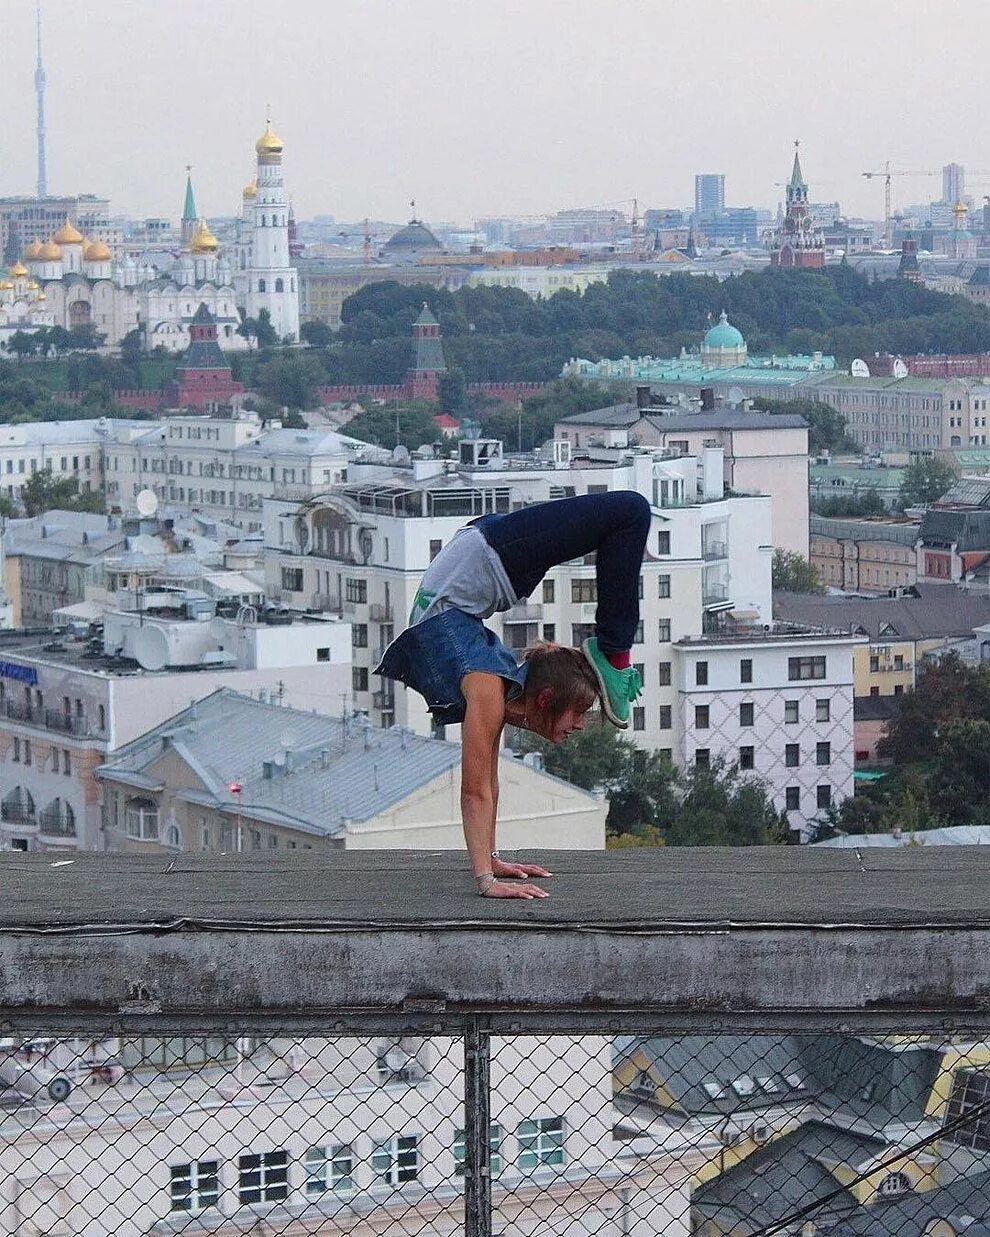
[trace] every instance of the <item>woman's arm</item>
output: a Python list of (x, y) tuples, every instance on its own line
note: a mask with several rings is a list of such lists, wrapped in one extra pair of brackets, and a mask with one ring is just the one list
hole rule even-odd
[(460, 683), (467, 706), (462, 732), (461, 810), (465, 837), (471, 867), (482, 892), (488, 896), (534, 898), (548, 895), (535, 884), (507, 884), (492, 880), (494, 862), (491, 853), (494, 848), (498, 790), (497, 763), (500, 737), (505, 721), (505, 689), (503, 680), (499, 676), (483, 672), (470, 672)]

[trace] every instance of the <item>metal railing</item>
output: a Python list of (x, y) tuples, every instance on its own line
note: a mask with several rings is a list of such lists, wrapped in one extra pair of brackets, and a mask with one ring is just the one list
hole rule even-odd
[(382, 603), (371, 603), (369, 606), (369, 620), (375, 622), (392, 622), (394, 618), (393, 606)]
[(26, 806), (20, 803), (2, 803), (0, 807), (0, 821), (16, 824), (35, 826), (38, 822), (35, 808)]
[(80, 737), (95, 737), (99, 732), (90, 726), (86, 715), (70, 715), (60, 711), (39, 706), (30, 706), (14, 700), (6, 700), (3, 705), (3, 711), (8, 719), (37, 728)]
[(702, 544), (702, 558), (706, 561), (710, 561), (724, 559), (727, 557), (727, 544), (723, 541), (713, 541)]

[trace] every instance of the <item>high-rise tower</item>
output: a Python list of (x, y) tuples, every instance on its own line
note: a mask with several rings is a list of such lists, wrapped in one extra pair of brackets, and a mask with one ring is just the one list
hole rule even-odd
[(824, 266), (825, 250), (824, 236), (814, 225), (808, 199), (808, 186), (804, 179), (798, 155), (798, 142), (795, 142), (795, 152), (791, 176), (786, 188), (786, 212), (782, 221), (773, 234), (771, 242), (771, 265), (788, 268), (819, 269)]
[(37, 57), (34, 81), (35, 83), (37, 110), (37, 198), (45, 198), (48, 194), (45, 139), (46, 137), (44, 99), (46, 80), (42, 57), (40, 0), (38, 0), (36, 11), (37, 33)]
[(251, 266), (244, 273), (247, 285), (245, 306), (248, 317), (257, 318), (262, 310), (267, 310), (272, 326), (280, 337), (299, 340), (299, 305), (296, 270), (290, 263), (289, 236), (289, 211), (282, 175), (283, 142), (272, 130), (269, 118), (265, 131), (256, 143), (257, 165), (257, 191), (250, 209), (253, 216), (253, 242), (251, 248)]

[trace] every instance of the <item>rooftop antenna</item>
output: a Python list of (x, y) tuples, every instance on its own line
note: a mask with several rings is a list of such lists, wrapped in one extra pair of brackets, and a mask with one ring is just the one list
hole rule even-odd
[(41, 32), (41, 15), (40, 0), (37, 0), (36, 11), (37, 41), (37, 56), (34, 82), (36, 94), (37, 112), (37, 197), (40, 199), (48, 196), (48, 190), (45, 143), (46, 137), (44, 99), (46, 80), (42, 57)]
[(370, 265), (372, 258), (372, 238), (370, 224), (370, 220), (367, 216), (364, 221), (363, 252), (363, 261), (364, 265)]

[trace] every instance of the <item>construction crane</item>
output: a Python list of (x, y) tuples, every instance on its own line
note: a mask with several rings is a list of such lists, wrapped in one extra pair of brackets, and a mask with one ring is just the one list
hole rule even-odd
[(892, 246), (891, 179), (896, 176), (927, 176), (940, 175), (940, 172), (931, 170), (914, 171), (902, 170), (892, 170), (888, 160), (881, 171), (867, 171), (862, 173), (863, 177), (870, 179), (883, 177), (884, 183), (884, 247), (889, 250)]

